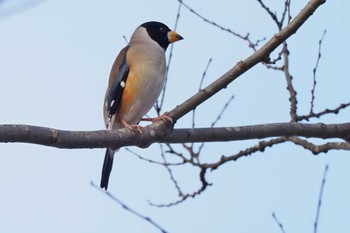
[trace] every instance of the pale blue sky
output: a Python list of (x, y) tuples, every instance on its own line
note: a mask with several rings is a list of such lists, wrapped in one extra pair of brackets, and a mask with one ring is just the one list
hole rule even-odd
[[(158, 20), (173, 28), (178, 7), (178, 1), (110, 1), (99, 2), (87, 0), (65, 1), (51, 0), (30, 2), (37, 3), (35, 7), (25, 8), (21, 0), (8, 0), (0, 6), (0, 81), (0, 123), (19, 123), (73, 130), (97, 130), (103, 128), (102, 103), (110, 68), (118, 52), (125, 44), (124, 35), (128, 38), (136, 27), (145, 21)], [(164, 168), (139, 160), (122, 148), (115, 161), (109, 187), (111, 192), (132, 208), (153, 219), (169, 232), (281, 232), (270, 215), (275, 212), (284, 225), (286, 232), (312, 232), (320, 185), (325, 164), (330, 166), (326, 184), (318, 232), (348, 232), (350, 228), (349, 216), (350, 202), (350, 165), (349, 152), (332, 152), (315, 156), (309, 152), (287, 143), (225, 165), (213, 172), (208, 173), (207, 177), (214, 185), (201, 195), (172, 208), (156, 208), (148, 205), (147, 199), (160, 204), (175, 201), (177, 193)], [(0, 232), (159, 232), (152, 225), (136, 217), (90, 186), (90, 181), (99, 182), (104, 153), (103, 149), (65, 150), (26, 144), (1, 144), (0, 149), (0, 183), (2, 188), (0, 202)], [(349, 35), (348, 28), (350, 5), (349, 1), (332, 1), (328, 0), (288, 42), (290, 46), (291, 71), (298, 94), (299, 113), (306, 114), (309, 110), (312, 71), (317, 57), (318, 42), (325, 28), (327, 33), (323, 43), (316, 93), (315, 111), (332, 108), (350, 100), (347, 66)], [(175, 44), (164, 111), (169, 110), (188, 98), (197, 90), (201, 76), (209, 58), (214, 58), (206, 76), (205, 85), (214, 80), (238, 62), (252, 53), (245, 42), (205, 23), (183, 8), (177, 30), (185, 39)], [(232, 93), (235, 97), (218, 126), (230, 126), (289, 121), (289, 101), (283, 74), (266, 70), (261, 64), (249, 71), (216, 96), (197, 109), (197, 126), (208, 127)], [(251, 33), (252, 39), (269, 38), (276, 32), (277, 28), (255, 0), (241, 1), (218, 1), (205, 3), (191, 0), (185, 2), (210, 19), (241, 34)], [(257, 142), (255, 141), (225, 143), (208, 143), (201, 160), (214, 161), (222, 155), (231, 155)], [(192, 191), (199, 187), (197, 170), (187, 166), (173, 170), (185, 190)], [(349, 108), (338, 115), (332, 115), (313, 121), (329, 123), (349, 122), (350, 112)], [(158, 144), (144, 150), (132, 148), (146, 157), (160, 160)], [(296, 0), (291, 2), (293, 15), (299, 12), (307, 1)], [(265, 1), (280, 14), (284, 1)], [(190, 116), (186, 116), (177, 123), (176, 127), (191, 127)], [(15, 3), (24, 9), (12, 11)]]

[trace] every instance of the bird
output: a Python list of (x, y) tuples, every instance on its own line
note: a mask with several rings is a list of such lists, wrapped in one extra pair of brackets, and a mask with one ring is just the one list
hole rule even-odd
[[(146, 113), (150, 110), (157, 100), (164, 86), (166, 73), (166, 63), (165, 52), (170, 44), (183, 39), (183, 37), (163, 23), (155, 21), (150, 21), (142, 24), (134, 31), (127, 46), (120, 51), (112, 66), (105, 95), (103, 107), (103, 114), (105, 126), (107, 130), (114, 130), (126, 127), (129, 129), (141, 131), (138, 124)], [(101, 188), (107, 190), (114, 157), (119, 148), (107, 148), (105, 153), (100, 184)]]

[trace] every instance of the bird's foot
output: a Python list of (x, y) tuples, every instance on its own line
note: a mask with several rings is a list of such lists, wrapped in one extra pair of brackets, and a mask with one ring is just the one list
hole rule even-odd
[(141, 121), (150, 121), (154, 122), (161, 121), (170, 121), (171, 123), (172, 124), (173, 124), (173, 120), (172, 118), (168, 116), (169, 112), (165, 112), (164, 114), (155, 118), (142, 118)]
[(136, 125), (131, 125), (124, 120), (122, 119), (120, 119), (121, 124), (128, 129), (134, 131), (138, 131), (141, 135), (142, 133), (142, 126)]

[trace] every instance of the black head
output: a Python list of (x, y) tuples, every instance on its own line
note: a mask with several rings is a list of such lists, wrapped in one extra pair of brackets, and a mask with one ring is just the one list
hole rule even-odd
[(139, 27), (144, 27), (147, 31), (150, 37), (155, 41), (165, 50), (166, 50), (170, 43), (183, 39), (180, 35), (173, 31), (166, 25), (160, 22), (152, 21), (144, 23)]

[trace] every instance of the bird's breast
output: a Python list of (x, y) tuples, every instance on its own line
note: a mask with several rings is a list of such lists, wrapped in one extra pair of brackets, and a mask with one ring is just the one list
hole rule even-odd
[(120, 110), (118, 114), (126, 121), (130, 124), (137, 124), (144, 115), (152, 108), (160, 94), (164, 85), (164, 82), (166, 70), (166, 63), (164, 50), (160, 48), (149, 46), (134, 46), (128, 51), (127, 60), (130, 69), (123, 95)]

